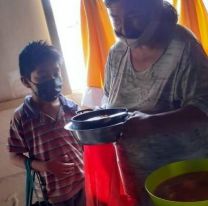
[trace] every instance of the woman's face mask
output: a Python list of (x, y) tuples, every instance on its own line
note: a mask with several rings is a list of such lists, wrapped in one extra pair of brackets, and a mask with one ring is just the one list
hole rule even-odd
[(134, 48), (140, 45), (141, 44), (145, 44), (150, 38), (154, 33), (156, 29), (158, 26), (159, 22), (158, 18), (153, 18), (152, 13), (151, 7), (147, 7), (147, 4), (141, 3), (141, 7), (136, 6), (138, 7), (134, 8), (131, 4), (127, 2), (126, 4), (121, 1), (117, 1), (119, 2), (112, 4), (109, 8), (110, 16), (111, 16), (114, 27), (115, 32), (118, 38), (129, 47)]
[(54, 101), (60, 95), (62, 86), (62, 81), (60, 77), (56, 77), (45, 81), (41, 83), (36, 83), (32, 82), (34, 90), (35, 95), (39, 97), (42, 100), (48, 102)]
[(138, 46), (148, 44), (149, 42), (152, 38), (155, 33), (155, 32), (158, 27), (160, 22), (158, 21), (152, 21), (154, 22), (150, 22), (145, 28), (144, 31), (139, 33), (140, 32), (135, 33), (137, 32), (134, 33), (135, 35), (133, 39), (133, 32), (131, 36), (129, 35), (125, 35), (125, 36), (117, 34), (118, 39), (122, 42), (127, 46), (133, 49), (133, 48), (137, 48)]
[[(118, 37), (122, 36), (128, 39), (134, 39), (139, 37), (142, 33), (142, 31), (137, 28), (136, 27), (130, 20), (125, 20), (124, 18), (123, 26), (123, 30), (122, 32), (120, 28), (120, 31), (115, 30), (115, 32)], [(133, 18), (132, 21), (134, 21)]]

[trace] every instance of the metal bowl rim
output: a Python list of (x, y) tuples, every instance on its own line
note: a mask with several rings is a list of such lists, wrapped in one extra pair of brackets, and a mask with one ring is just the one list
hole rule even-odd
[(78, 132), (81, 131), (79, 132), (84, 131), (91, 131), (100, 129), (107, 128), (105, 129), (111, 128), (122, 125), (124, 125), (126, 121), (122, 121), (124, 122), (120, 122), (120, 123), (107, 126), (94, 128), (92, 129), (80, 129), (82, 130), (74, 129), (68, 129), (70, 126), (69, 125), (74, 123), (70, 122), (64, 126), (65, 129), (69, 131), (74, 131)]

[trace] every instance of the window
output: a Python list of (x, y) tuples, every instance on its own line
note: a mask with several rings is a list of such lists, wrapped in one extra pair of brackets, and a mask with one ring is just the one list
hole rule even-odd
[(56, 23), (60, 41), (67, 70), (68, 76), (72, 90), (73, 91), (79, 91), (77, 92), (83, 91), (86, 85), (86, 70), (84, 65), (84, 61), (82, 51), (82, 45), (80, 29), (80, 0), (50, 0), (52, 9), (54, 14), (55, 21)]
[(208, 0), (204, 0), (204, 3), (207, 10), (208, 12)]

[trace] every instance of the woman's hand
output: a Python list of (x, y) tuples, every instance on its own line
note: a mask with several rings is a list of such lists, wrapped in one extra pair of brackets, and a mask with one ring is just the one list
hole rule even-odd
[(148, 115), (144, 113), (138, 112), (134, 112), (132, 116), (127, 121), (125, 125), (124, 123), (124, 128), (123, 132), (124, 138), (126, 137), (130, 138), (133, 136), (142, 137), (144, 136), (153, 134), (158, 133), (162, 134), (176, 132), (183, 132), (192, 128), (199, 126), (203, 123), (207, 124), (208, 120), (208, 118), (206, 114), (196, 107), (194, 106), (188, 106), (183, 108), (167, 112), (150, 115)]
[(150, 115), (137, 111), (132, 113), (127, 121), (124, 125), (123, 134), (124, 138), (127, 137), (138, 136), (140, 137), (145, 136), (151, 132), (151, 128)]

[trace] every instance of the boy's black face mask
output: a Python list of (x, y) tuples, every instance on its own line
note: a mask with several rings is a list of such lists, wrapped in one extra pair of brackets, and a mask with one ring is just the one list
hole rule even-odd
[(40, 99), (44, 101), (49, 102), (53, 101), (60, 95), (62, 86), (62, 81), (60, 77), (57, 77), (37, 84), (32, 82), (35, 86), (36, 88), (34, 92)]

